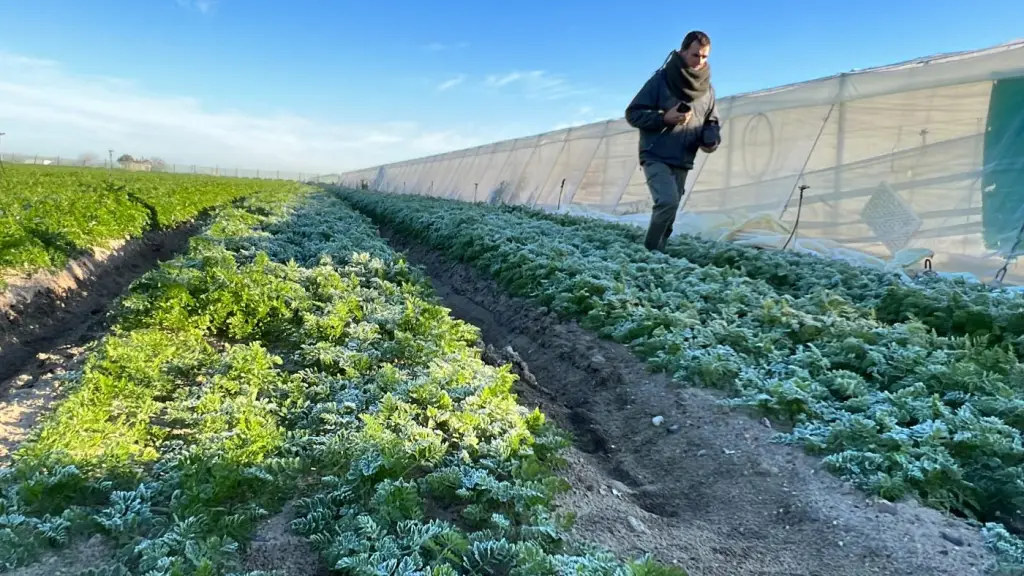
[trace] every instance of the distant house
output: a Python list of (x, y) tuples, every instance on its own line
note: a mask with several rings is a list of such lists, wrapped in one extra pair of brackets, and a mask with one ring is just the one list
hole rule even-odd
[(122, 167), (130, 171), (151, 171), (153, 167), (153, 163), (147, 159), (143, 159), (125, 163), (122, 163)]
[(162, 165), (162, 161), (155, 162), (149, 159), (139, 158), (137, 159), (127, 154), (125, 154), (117, 159), (118, 164), (124, 169), (131, 171), (144, 171), (148, 172), (158, 168)]

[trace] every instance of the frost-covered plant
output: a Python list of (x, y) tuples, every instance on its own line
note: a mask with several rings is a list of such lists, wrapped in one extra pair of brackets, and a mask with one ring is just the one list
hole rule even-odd
[(89, 358), (70, 395), (18, 455), (16, 466), (1, 474), (0, 558), (11, 567), (28, 563), (45, 548), (66, 546), (76, 534), (102, 533), (116, 552), (110, 563), (89, 574), (146, 576), (241, 574), (242, 558), (257, 524), (299, 494), (293, 528), (306, 537), (328, 565), (340, 571), (379, 574), (548, 573), (645, 574), (667, 569), (649, 561), (626, 563), (604, 553), (568, 547), (564, 535), (568, 521), (553, 510), (552, 499), (566, 485), (556, 474), (566, 440), (537, 413), (516, 404), (509, 367), (493, 368), (479, 358), (477, 329), (454, 319), (434, 299), (422, 275), (391, 253), (366, 219), (326, 196), (303, 205), (273, 194), (265, 203), (224, 209), (207, 232), (193, 240), (187, 253), (140, 278), (117, 307), (115, 329)]
[(627, 345), (654, 369), (666, 371), (680, 381), (721, 388), (732, 393), (728, 405), (752, 407), (793, 424), (793, 433), (779, 437), (822, 455), (833, 472), (889, 499), (915, 495), (928, 504), (980, 520), (1021, 525), (1018, 510), (1024, 509), (1024, 437), (1024, 365), (1018, 361), (1024, 329), (1024, 300), (955, 282), (927, 281), (911, 289), (883, 275), (821, 260), (745, 249), (681, 238), (671, 242), (666, 254), (645, 251), (636, 232), (624, 227), (506, 207), (489, 207), (423, 197), (386, 195), (339, 189), (341, 199), (404, 237), (423, 243), (490, 274), (514, 294), (526, 296), (604, 336)]

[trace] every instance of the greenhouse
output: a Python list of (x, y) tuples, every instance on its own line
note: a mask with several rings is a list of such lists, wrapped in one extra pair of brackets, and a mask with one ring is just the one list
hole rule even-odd
[[(942, 55), (719, 99), (725, 141), (716, 153), (700, 155), (690, 175), (677, 230), (759, 246), (809, 251), (879, 267), (928, 267), (944, 273), (962, 274), (987, 282), (1021, 283), (1024, 273), (1008, 256), (1016, 254), (1024, 221), (1024, 40), (982, 50)], [(638, 133), (621, 118), (342, 174), (339, 182), (389, 192), (437, 196), (464, 200), (523, 204), (547, 210), (582, 213), (645, 225), (652, 205), (637, 158)]]

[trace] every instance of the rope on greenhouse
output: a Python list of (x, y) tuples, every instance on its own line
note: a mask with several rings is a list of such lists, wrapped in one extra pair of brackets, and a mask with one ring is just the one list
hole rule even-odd
[(789, 237), (783, 246), (781, 251), (785, 251), (794, 237), (799, 223), (802, 210), (802, 206), (805, 190), (809, 188), (809, 186), (803, 183), (799, 188), (798, 204), (796, 218), (791, 230)]
[(1005, 278), (1011, 259), (1014, 255), (1024, 236), (1024, 223), (1023, 221), (1018, 231), (1014, 244), (1011, 247), (1004, 261), (1004, 263), (996, 273), (993, 280), (994, 284), (1001, 284)]

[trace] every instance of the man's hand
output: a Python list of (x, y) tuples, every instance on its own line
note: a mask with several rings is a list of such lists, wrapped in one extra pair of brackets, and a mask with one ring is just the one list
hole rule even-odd
[(710, 147), (706, 146), (701, 146), (700, 149), (704, 152), (709, 154), (714, 152), (718, 149), (719, 145), (717, 144), (715, 145)]
[(692, 109), (684, 113), (679, 112), (675, 106), (664, 113), (664, 123), (669, 126), (674, 126), (687, 123), (692, 115)]

